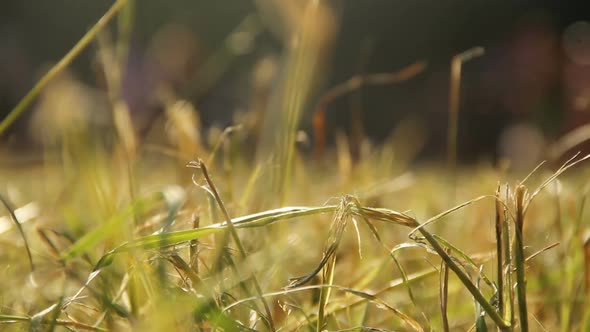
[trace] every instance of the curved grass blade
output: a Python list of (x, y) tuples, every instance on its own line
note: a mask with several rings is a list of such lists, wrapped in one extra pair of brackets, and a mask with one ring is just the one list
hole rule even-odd
[(308, 282), (324, 268), (332, 262), (335, 257), (335, 253), (338, 248), (350, 216), (350, 196), (346, 196), (341, 199), (331, 224), (329, 237), (328, 240), (328, 245), (318, 266), (315, 267), (311, 273), (298, 277), (290, 278), (287, 288), (294, 288), (302, 286)]
[[(169, 232), (165, 234), (157, 234), (145, 236), (123, 244), (102, 256), (95, 268), (96, 270), (109, 265), (116, 254), (138, 248), (147, 249), (155, 249), (163, 247), (175, 245), (197, 239), (212, 234), (218, 233), (227, 229), (227, 222), (222, 222), (205, 227), (180, 231)], [(233, 218), (232, 222), (236, 228), (248, 228), (263, 227), (279, 221), (334, 211), (337, 206), (325, 206), (321, 207), (288, 207), (270, 210), (237, 218)]]
[(394, 253), (402, 249), (411, 248), (420, 248), (424, 249), (429, 252), (436, 254), (432, 249), (427, 246), (423, 244), (417, 243), (401, 243), (392, 248), (390, 252), (390, 256), (396, 265), (397, 269), (399, 270), (404, 284), (408, 292), (408, 297), (409, 295), (411, 301), (415, 304), (415, 298), (412, 291), (408, 280), (408, 276), (405, 270), (402, 266), (398, 259), (396, 257)]
[(400, 273), (405, 286), (408, 292), (408, 295), (412, 302), (415, 303), (415, 299), (407, 278), (407, 274), (401, 264), (397, 259), (394, 253), (397, 249), (393, 250), (389, 250), (382, 240), (375, 226), (370, 221), (371, 218), (365, 214), (370, 212), (372, 216), (377, 217), (379, 213), (384, 213), (387, 217), (386, 221), (393, 222), (408, 226), (415, 226), (417, 223), (410, 217), (404, 214), (393, 211), (389, 211), (374, 209), (365, 209), (356, 198), (352, 197), (350, 199), (354, 207), (358, 209), (358, 213), (368, 227), (375, 238), (381, 246), (388, 250), (389, 254)]
[(18, 219), (14, 211), (15, 210), (7, 199), (0, 193), (0, 200), (5, 207), (8, 211), (12, 220), (15, 224), (20, 234), (23, 239), (31, 271), (34, 271), (34, 265), (30, 248), (29, 243), (26, 237), (23, 229), (21, 224)]

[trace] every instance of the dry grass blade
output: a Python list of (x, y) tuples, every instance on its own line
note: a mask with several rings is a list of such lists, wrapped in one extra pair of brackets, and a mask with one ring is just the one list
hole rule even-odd
[(449, 92), (449, 111), (448, 134), (448, 165), (451, 172), (455, 173), (455, 166), (457, 158), (457, 146), (458, 124), (458, 117), (460, 102), (460, 94), (461, 70), (463, 63), (480, 56), (484, 55), (484, 49), (481, 47), (475, 47), (454, 56), (451, 63), (450, 87)]
[(48, 251), (48, 252), (52, 257), (53, 258), (58, 259), (60, 255), (59, 251), (57, 247), (46, 232), (48, 231), (46, 230), (41, 228), (37, 228), (37, 233), (41, 241), (46, 247)]
[(543, 248), (532, 254), (525, 259), (525, 262), (527, 262), (533, 259), (539, 255), (547, 251), (560, 245), (560, 242), (556, 242), (554, 243), (549, 245)]
[(327, 247), (319, 264), (308, 274), (298, 277), (290, 278), (289, 283), (286, 287), (288, 289), (299, 287), (307, 283), (314, 277), (334, 258), (342, 237), (350, 216), (349, 198), (345, 197), (341, 199), (331, 224)]
[(353, 207), (352, 212), (356, 215), (370, 219), (383, 221), (391, 223), (398, 225), (409, 227), (415, 227), (419, 226), (418, 222), (414, 218), (403, 213), (387, 209), (381, 208), (373, 208), (362, 206)]
[(484, 195), (468, 201), (460, 204), (437, 215), (433, 217), (432, 217), (425, 222), (416, 227), (409, 233), (409, 237), (413, 237), (416, 232), (421, 230), (425, 227), (447, 215), (460, 209), (471, 204), (481, 200), (485, 198), (494, 197), (489, 195), (488, 195)]
[(585, 124), (567, 133), (563, 136), (549, 148), (549, 158), (552, 160), (557, 160), (567, 152), (582, 143), (590, 139), (590, 124)]
[(542, 183), (530, 196), (524, 204), (524, 208), (525, 214), (531, 202), (543, 189), (564, 172), (570, 168), (590, 158), (590, 153), (582, 158), (575, 160), (580, 154), (579, 151), (569, 159), (553, 174)]
[(530, 172), (518, 183), (523, 184), (535, 173), (547, 162), (543, 161), (542, 161)]
[(316, 157), (321, 156), (325, 147), (326, 135), (326, 114), (327, 107), (337, 99), (354, 91), (366, 85), (385, 85), (399, 83), (411, 79), (425, 70), (427, 63), (423, 61), (419, 61), (403, 68), (395, 72), (360, 75), (356, 75), (341, 83), (335, 86), (322, 95), (314, 111), (314, 116), (313, 121), (314, 129), (315, 153)]

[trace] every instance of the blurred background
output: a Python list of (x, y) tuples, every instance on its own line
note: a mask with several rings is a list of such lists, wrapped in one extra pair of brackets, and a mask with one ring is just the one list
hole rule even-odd
[[(272, 0), (234, 1), (141, 0), (134, 2), (126, 62), (121, 75), (121, 92), (139, 135), (148, 135), (161, 118), (164, 108), (159, 88), (165, 84), (170, 95), (194, 104), (202, 128), (223, 128), (241, 121), (261, 122), (257, 110), (277, 108), (272, 96), (289, 61), (290, 29), (310, 29), (310, 35), (316, 34), (323, 50), (315, 72), (318, 76), (304, 103), (299, 127), (314, 141), (313, 120), (315, 105), (329, 89), (356, 75), (394, 72), (422, 59), (428, 64), (424, 71), (404, 82), (362, 87), (330, 103), (326, 108), (325, 133), (328, 146), (334, 142), (335, 132), (342, 131), (353, 137), (362, 137), (373, 144), (385, 142), (401, 128), (420, 138), (419, 160), (445, 160), (448, 123), (450, 62), (453, 56), (475, 46), (483, 46), (485, 54), (464, 64), (461, 85), (458, 140), (458, 159), (467, 163), (518, 155), (527, 168), (541, 159), (547, 146), (568, 132), (590, 121), (590, 12), (583, 10), (582, 1), (531, 1), (505, 2), (475, 1), (409, 1), (353, 0), (323, 1), (323, 16), (310, 23), (298, 16), (307, 1)], [(4, 118), (47, 69), (58, 61), (104, 13), (112, 3), (108, 1), (38, 0), (3, 1), (0, 12), (0, 113)], [(100, 126), (109, 126), (111, 115), (106, 88), (105, 65), (99, 56), (100, 43), (95, 43), (44, 91), (31, 108), (2, 138), (2, 145), (10, 149), (34, 149), (46, 141), (52, 124), (63, 111)], [(359, 155), (361, 147), (351, 144), (353, 155)]]

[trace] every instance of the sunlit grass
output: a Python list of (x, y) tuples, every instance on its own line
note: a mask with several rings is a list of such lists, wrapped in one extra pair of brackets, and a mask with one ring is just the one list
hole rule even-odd
[[(326, 50), (316, 50), (317, 43), (329, 42), (334, 27), (329, 9), (311, 3), (309, 8), (290, 9), (290, 30), (303, 41), (287, 48), (286, 74), (278, 96), (284, 97), (277, 129), (268, 113), (271, 129), (237, 121), (230, 128), (202, 128), (197, 111), (188, 101), (178, 100), (167, 86), (160, 89), (166, 131), (140, 140), (119, 89), (126, 34), (110, 45), (108, 31), (99, 38), (99, 51), (107, 77), (113, 124), (96, 139), (90, 124), (87, 131), (65, 126), (56, 128), (57, 138), (46, 146), (40, 163), (0, 171), (3, 211), (0, 215), (0, 322), (3, 329), (112, 331), (213, 330), (323, 331), (388, 330), (536, 330), (587, 331), (590, 327), (590, 307), (587, 296), (590, 285), (590, 261), (586, 204), (588, 175), (584, 157), (575, 156), (557, 170), (543, 164), (526, 178), (486, 163), (465, 167), (455, 164), (455, 151), (451, 156), (452, 170), (437, 163), (414, 169), (410, 162), (419, 142), (413, 121), (403, 122), (391, 139), (379, 147), (368, 144), (359, 159), (351, 157), (348, 136), (338, 135), (334, 151), (325, 148), (322, 137), (316, 137), (313, 156), (297, 147), (296, 138), (299, 121), (318, 78), (316, 73)], [(418, 63), (396, 74), (376, 74), (349, 80), (322, 100), (330, 100), (365, 84), (397, 83), (424, 70), (424, 63)], [(0, 126), (0, 134), (51, 79), (77, 55), (76, 50), (55, 66)], [(82, 48), (104, 27), (105, 21), (91, 30), (75, 49)], [(117, 1), (104, 20), (113, 16), (127, 1)], [(132, 17), (120, 20), (121, 35), (128, 31)], [(315, 130), (325, 136), (325, 119), (317, 121)], [(315, 31), (324, 29), (324, 35), (312, 36)]]

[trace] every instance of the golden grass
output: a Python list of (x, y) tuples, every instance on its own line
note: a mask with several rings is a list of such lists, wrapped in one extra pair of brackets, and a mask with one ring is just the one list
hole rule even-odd
[[(363, 330), (485, 330), (519, 331), (536, 330), (587, 331), (590, 327), (588, 296), (590, 263), (586, 203), (588, 175), (582, 166), (569, 174), (561, 174), (588, 158), (575, 156), (554, 172), (543, 165), (521, 181), (489, 165), (456, 167), (456, 153), (450, 152), (451, 170), (436, 164), (416, 170), (407, 166), (416, 148), (406, 142), (417, 124), (409, 123), (381, 147), (367, 147), (359, 159), (351, 158), (348, 136), (338, 135), (336, 151), (326, 151), (319, 136), (314, 160), (297, 149), (296, 135), (307, 104), (321, 77), (319, 73), (337, 26), (334, 13), (326, 6), (313, 1), (296, 5), (278, 2), (273, 8), (285, 19), (280, 32), (287, 37), (285, 70), (275, 98), (282, 111), (274, 115), (265, 110), (249, 110), (268, 123), (236, 123), (205, 140), (197, 111), (188, 101), (179, 101), (169, 87), (160, 87), (158, 98), (165, 110), (166, 133), (141, 141), (119, 89), (131, 17), (125, 10), (112, 48), (109, 35), (103, 31), (99, 41), (114, 123), (110, 131), (102, 132), (103, 141), (84, 131), (61, 131), (40, 162), (26, 167), (0, 170), (1, 196), (6, 212), (0, 216), (0, 305), (0, 324), (8, 330), (66, 329), (100, 331), (222, 330), (226, 331)], [(117, 1), (101, 21), (42, 79), (0, 126), (0, 134), (19, 116), (51, 78), (59, 74), (119, 10), (125, 8), (126, 1)], [(418, 63), (397, 74), (372, 74), (349, 80), (325, 96), (315, 119), (316, 131), (325, 135), (325, 118), (321, 118), (326, 103), (365, 84), (395, 83), (424, 69), (424, 63)], [(448, 141), (452, 152), (456, 142), (456, 107), (453, 103)], [(570, 149), (573, 139), (566, 139), (560, 151)], [(458, 84), (451, 94), (458, 95)], [(252, 149), (252, 138), (259, 140)]]

